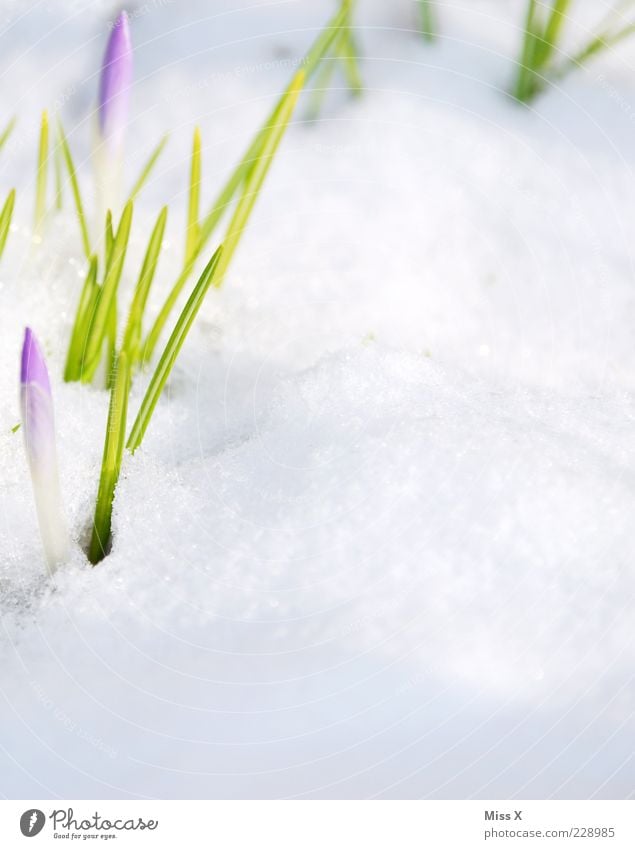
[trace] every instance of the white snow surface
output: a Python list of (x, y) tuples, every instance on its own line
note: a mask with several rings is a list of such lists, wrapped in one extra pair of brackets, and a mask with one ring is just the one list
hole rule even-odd
[[(363, 98), (352, 100), (338, 77), (317, 122), (306, 121), (306, 97), (284, 142), (223, 290), (210, 293), (172, 375), (141, 450), (126, 459), (115, 502), (113, 553), (93, 570), (81, 550), (94, 508), (108, 401), (106, 391), (62, 383), (65, 348), (85, 266), (69, 196), (37, 245), (30, 240), (38, 112), (44, 106), (63, 115), (87, 187), (97, 72), (113, 4), (59, 1), (2, 5), (2, 116), (19, 115), (19, 125), (0, 158), (1, 195), (18, 186), (17, 214), (0, 270), (0, 794), (13, 798), (240, 797), (628, 797), (635, 794), (635, 648), (633, 620), (635, 581), (635, 267), (635, 46), (632, 42), (559, 84), (526, 109), (508, 98), (523, 3), (480, 0), (441, 3), (442, 40), (430, 47), (415, 34), (413, 3), (360, 0), (356, 20), (365, 86)], [(181, 262), (190, 135), (197, 123), (203, 132), (204, 201), (208, 204), (334, 4), (328, 2), (151, 2), (131, 8), (137, 79), (127, 167), (130, 179), (162, 131), (171, 130), (170, 144), (136, 210), (123, 290), (130, 292), (158, 206), (170, 202), (169, 232), (148, 310), (154, 316)], [(44, 343), (53, 382), (63, 494), (74, 540), (73, 558), (50, 583), (45, 572), (21, 435), (10, 430), (19, 421), (17, 375), (22, 331), (28, 322)], [(602, 4), (581, 2), (570, 32), (574, 42)], [(147, 376), (132, 388), (131, 414), (137, 411)]]

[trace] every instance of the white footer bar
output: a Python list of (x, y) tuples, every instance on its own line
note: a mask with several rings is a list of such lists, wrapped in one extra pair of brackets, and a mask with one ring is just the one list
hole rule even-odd
[(364, 849), (471, 849), (475, 847), (592, 847), (604, 849), (635, 849), (635, 801), (601, 801), (289, 801), (25, 801), (0, 801), (0, 846), (9, 848), (84, 845), (124, 847), (153, 847), (245, 849), (353, 849), (360, 846)]

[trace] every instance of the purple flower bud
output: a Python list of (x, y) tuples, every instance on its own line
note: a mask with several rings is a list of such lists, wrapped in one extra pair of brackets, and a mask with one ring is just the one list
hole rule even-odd
[(44, 358), (36, 338), (31, 329), (27, 327), (25, 330), (25, 334), (21, 360), (21, 384), (33, 383), (38, 385), (42, 391), (51, 396), (51, 391), (49, 377)]
[(117, 18), (109, 38), (102, 65), (99, 92), (99, 127), (101, 135), (113, 153), (119, 152), (122, 146), (127, 122), (129, 98), (133, 72), (132, 47), (127, 13), (123, 10)]
[(35, 336), (30, 328), (26, 327), (21, 360), (21, 384), (20, 401), (25, 448), (31, 475), (40, 531), (50, 572), (68, 557), (69, 545), (68, 531), (62, 510), (57, 461), (53, 405), (49, 378), (43, 354)]

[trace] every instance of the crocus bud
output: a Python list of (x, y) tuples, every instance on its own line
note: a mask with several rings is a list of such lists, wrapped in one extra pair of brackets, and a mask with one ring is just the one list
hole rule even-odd
[(30, 328), (26, 327), (21, 360), (21, 385), (20, 398), (23, 432), (27, 458), (30, 470), (40, 531), (49, 570), (51, 574), (57, 566), (67, 559), (69, 551), (69, 538), (66, 522), (63, 513), (56, 452), (53, 404), (49, 378), (43, 354), (35, 336)]
[(110, 155), (121, 155), (128, 116), (129, 98), (133, 72), (132, 48), (127, 13), (123, 10), (116, 19), (108, 41), (102, 65), (99, 92), (99, 127), (101, 138), (107, 147)]

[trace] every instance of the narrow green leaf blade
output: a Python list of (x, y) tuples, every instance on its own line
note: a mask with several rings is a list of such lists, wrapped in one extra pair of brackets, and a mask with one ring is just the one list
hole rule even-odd
[(133, 210), (133, 204), (131, 200), (125, 206), (110, 254), (110, 261), (106, 272), (104, 281), (98, 293), (86, 348), (85, 362), (82, 369), (82, 382), (89, 382), (92, 378), (99, 362), (103, 343), (108, 327), (108, 321), (123, 269), (129, 239)]
[(218, 288), (222, 285), (226, 271), (242, 236), (276, 152), (289, 123), (305, 80), (304, 70), (300, 69), (295, 75), (290, 84), (280, 109), (278, 125), (272, 127), (265, 141), (261, 152), (253, 167), (228, 228), (223, 244), (223, 252), (213, 284)]
[(337, 53), (342, 61), (345, 75), (350, 89), (354, 96), (360, 96), (363, 89), (363, 82), (359, 68), (358, 57), (358, 49), (350, 27), (346, 27), (337, 43)]
[(562, 68), (561, 76), (573, 68), (582, 66), (591, 59), (605, 50), (615, 46), (619, 43), (632, 35), (635, 31), (635, 23), (632, 23), (614, 32), (605, 31), (597, 35), (593, 38), (576, 54), (571, 59), (567, 65)]
[(55, 205), (57, 210), (60, 211), (63, 207), (63, 190), (62, 181), (63, 155), (59, 145), (56, 145), (54, 151), (54, 162), (55, 184)]
[(36, 232), (40, 231), (46, 214), (46, 198), (48, 167), (49, 131), (48, 115), (45, 109), (42, 113), (39, 139), (37, 169), (35, 211), (35, 228)]
[(107, 210), (105, 221), (104, 234), (104, 267), (107, 269), (109, 265), (114, 241), (114, 234), (112, 216), (111, 210)]
[(117, 335), (117, 318), (118, 314), (117, 295), (113, 297), (107, 319), (105, 335), (106, 345), (106, 361), (105, 384), (105, 389), (111, 389), (115, 378), (116, 349)]
[(4, 147), (12, 133), (15, 127), (17, 120), (14, 116), (9, 122), (5, 128), (0, 136), (0, 152)]
[(217, 288), (221, 285), (226, 271), (243, 233), (277, 149), (290, 120), (304, 82), (304, 73), (301, 69), (295, 75), (289, 87), (280, 112), (280, 124), (271, 128), (260, 155), (250, 174), (227, 231), (225, 243), (213, 256), (194, 289), (177, 322), (151, 380), (132, 428), (127, 444), (128, 449), (133, 452), (138, 448), (142, 441), (152, 415), (175, 361), (208, 290), (212, 282)]
[(567, 16), (569, 9), (571, 0), (554, 0), (553, 6), (551, 12), (538, 53), (538, 65), (545, 65), (551, 58), (558, 45)]
[(71, 335), (64, 373), (64, 381), (71, 382), (80, 379), (85, 345), (94, 309), (98, 288), (97, 280), (98, 268), (98, 261), (97, 256), (92, 256), (78, 305)]
[(302, 64), (302, 68), (308, 80), (315, 72), (321, 61), (328, 53), (335, 40), (341, 32), (342, 27), (346, 25), (350, 17), (352, 6), (352, 0), (343, 0), (339, 9), (320, 33), (307, 54)]
[(165, 134), (161, 139), (151, 154), (141, 171), (131, 191), (129, 199), (134, 200), (143, 188), (169, 140), (169, 134)]
[[(228, 179), (210, 210), (200, 223), (199, 239), (195, 255), (183, 268), (172, 288), (148, 335), (143, 347), (143, 358), (146, 363), (152, 355), (167, 320), (180, 294), (192, 271), (196, 260), (207, 243), (234, 197), (260, 155), (264, 143), (272, 126), (279, 124), (279, 116), (288, 93), (287, 88), (272, 111), (254, 137), (243, 157)], [(341, 32), (341, 28), (345, 25), (351, 10), (351, 0), (343, 0), (340, 9), (320, 33), (301, 64), (305, 82), (311, 77), (318, 67), (320, 62), (328, 53), (334, 41)]]
[(201, 137), (199, 127), (194, 130), (191, 160), (189, 194), (186, 233), (185, 265), (196, 255), (199, 238), (200, 194), (201, 178)]
[(523, 32), (521, 55), (519, 60), (516, 81), (514, 89), (514, 95), (519, 101), (524, 102), (530, 98), (534, 84), (535, 61), (537, 46), (542, 36), (543, 29), (539, 13), (537, 0), (528, 0), (527, 10)]
[(317, 75), (315, 84), (311, 92), (309, 105), (306, 112), (306, 119), (310, 121), (314, 121), (319, 117), (326, 94), (338, 63), (334, 57), (328, 57), (324, 59)]
[(7, 240), (10, 228), (15, 202), (16, 192), (13, 188), (9, 193), (0, 213), (0, 258), (2, 257)]
[[(287, 94), (288, 88), (281, 96), (257, 132), (242, 158), (225, 185), (205, 218), (201, 221), (199, 251), (206, 245), (226, 209), (258, 157), (265, 139), (271, 127), (279, 122), (279, 113)], [(344, 0), (339, 10), (320, 33), (302, 62), (302, 68), (306, 80), (310, 79), (320, 65), (321, 61), (327, 54), (350, 14), (351, 4), (350, 0)]]
[(419, 0), (419, 7), (420, 29), (422, 35), (425, 40), (432, 42), (436, 39), (437, 28), (436, 21), (436, 10), (433, 4), (433, 0)]
[(85, 214), (78, 181), (77, 174), (68, 142), (66, 138), (62, 124), (58, 121), (58, 127), (61, 146), (64, 159), (68, 172), (77, 215), (78, 218), (84, 251), (88, 260), (90, 260), (91, 254), (90, 241), (87, 220)]
[(126, 354), (122, 352), (117, 361), (111, 392), (102, 464), (92, 533), (88, 554), (90, 562), (94, 565), (101, 561), (108, 553), (111, 537), (112, 508), (115, 489), (120, 473), (124, 445), (130, 384), (130, 370)]
[(161, 210), (152, 232), (133, 297), (123, 337), (122, 349), (126, 352), (131, 370), (139, 358), (143, 316), (148, 296), (155, 274), (163, 241), (167, 218), (168, 210), (167, 206)]
[(140, 446), (157, 403), (178, 355), (207, 292), (212, 282), (224, 248), (219, 247), (204, 270), (178, 319), (164, 351), (154, 372), (127, 441), (127, 448), (133, 453)]

